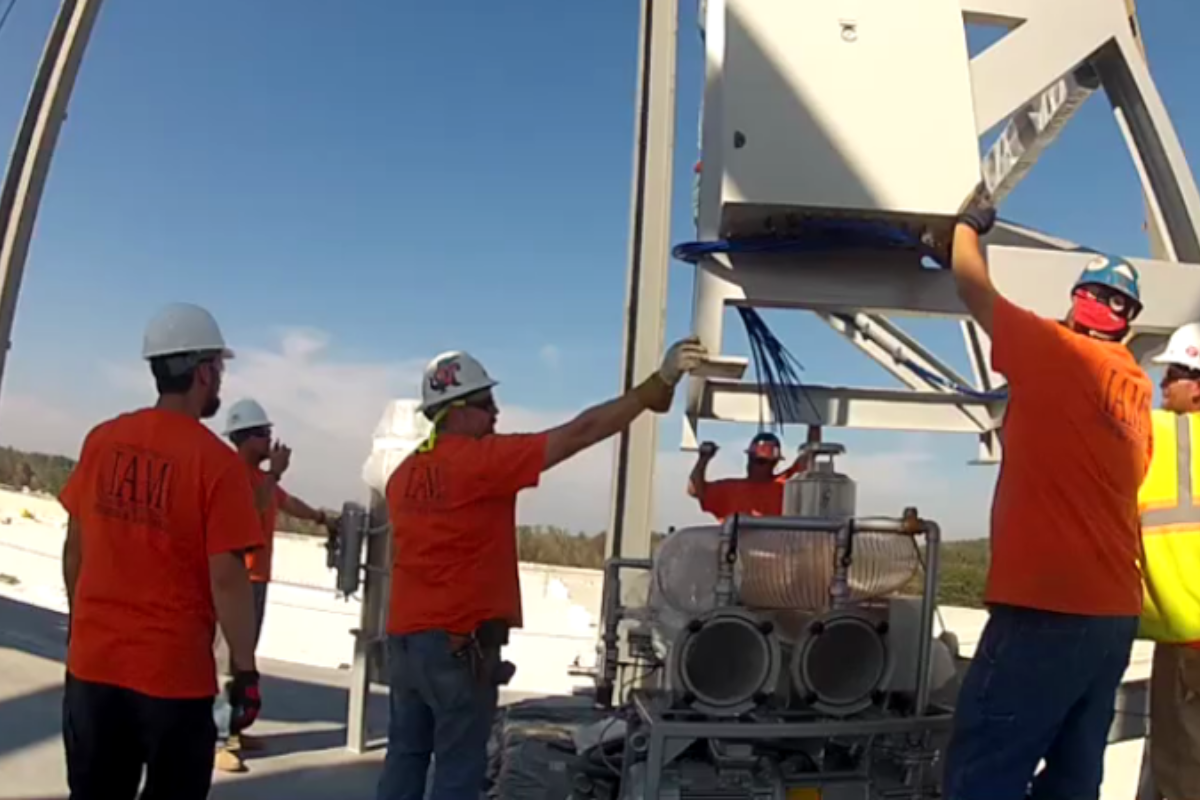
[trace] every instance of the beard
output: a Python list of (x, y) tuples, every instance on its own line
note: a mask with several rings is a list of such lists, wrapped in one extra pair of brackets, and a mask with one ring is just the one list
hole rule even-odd
[(209, 419), (215, 416), (218, 412), (220, 408), (221, 402), (219, 395), (214, 393), (206, 402), (201, 411), (200, 419)]

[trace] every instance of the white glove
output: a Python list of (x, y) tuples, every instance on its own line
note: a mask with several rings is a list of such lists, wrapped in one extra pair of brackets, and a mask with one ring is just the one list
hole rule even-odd
[(678, 384), (684, 375), (695, 369), (707, 359), (707, 351), (697, 337), (693, 335), (679, 341), (672, 345), (665, 355), (658, 374), (667, 385), (673, 387)]

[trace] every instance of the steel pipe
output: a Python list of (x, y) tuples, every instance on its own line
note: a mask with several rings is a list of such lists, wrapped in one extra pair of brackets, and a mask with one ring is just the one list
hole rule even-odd
[(918, 520), (924, 528), (926, 547), (924, 597), (919, 632), (919, 642), (917, 662), (917, 682), (915, 714), (920, 717), (925, 714), (929, 705), (930, 687), (930, 679), (929, 672), (931, 660), (932, 634), (934, 618), (937, 602), (937, 589), (940, 564), (940, 547), (941, 541), (940, 528), (935, 522), (928, 520)]
[(603, 662), (599, 680), (596, 686), (596, 702), (603, 707), (612, 707), (613, 691), (616, 682), (619, 657), (619, 625), (623, 616), (623, 608), (620, 603), (620, 570), (624, 568), (650, 570), (654, 566), (651, 559), (611, 558), (605, 561), (601, 603), (602, 624)]

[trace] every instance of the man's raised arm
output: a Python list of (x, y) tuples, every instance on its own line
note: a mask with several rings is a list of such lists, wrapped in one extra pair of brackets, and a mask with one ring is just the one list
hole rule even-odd
[(670, 409), (675, 387), (685, 374), (696, 368), (708, 355), (696, 337), (689, 337), (673, 345), (668, 351), (659, 370), (648, 379), (624, 395), (586, 410), (571, 421), (548, 431), (544, 469), (549, 469), (587, 448), (624, 430), (642, 413), (648, 409), (662, 414)]

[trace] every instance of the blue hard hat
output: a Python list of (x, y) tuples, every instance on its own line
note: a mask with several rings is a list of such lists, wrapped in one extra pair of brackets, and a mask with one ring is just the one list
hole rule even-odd
[(1097, 254), (1087, 264), (1072, 288), (1072, 292), (1084, 286), (1092, 285), (1107, 286), (1123, 294), (1140, 306), (1139, 272), (1131, 263), (1119, 257)]

